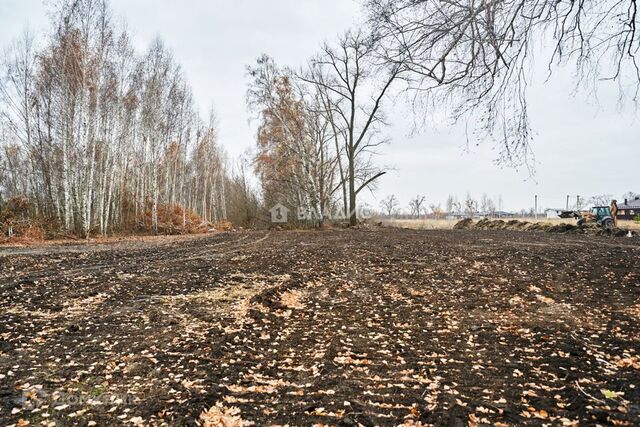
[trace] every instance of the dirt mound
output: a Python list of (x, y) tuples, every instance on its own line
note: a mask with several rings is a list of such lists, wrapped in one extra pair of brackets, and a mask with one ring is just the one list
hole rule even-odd
[(356, 230), (372, 231), (384, 227), (384, 225), (382, 221), (361, 221), (356, 225), (352, 227), (349, 229)]
[(473, 229), (474, 228), (474, 224), (472, 219), (468, 218), (462, 220), (455, 224), (454, 229), (459, 230)]
[(463, 230), (504, 230), (519, 231), (542, 232), (568, 234), (580, 234), (596, 236), (612, 236), (616, 237), (637, 236), (638, 233), (628, 230), (616, 228), (612, 229), (606, 229), (595, 224), (576, 225), (572, 224), (564, 223), (557, 224), (541, 222), (532, 223), (525, 221), (511, 220), (506, 222), (501, 220), (482, 219), (476, 223), (471, 219), (465, 219), (455, 224), (454, 229)]

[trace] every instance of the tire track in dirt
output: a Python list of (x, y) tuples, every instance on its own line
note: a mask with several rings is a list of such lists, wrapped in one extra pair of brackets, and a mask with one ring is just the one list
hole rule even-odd
[[(101, 263), (66, 269), (46, 269), (33, 271), (26, 276), (2, 283), (0, 281), (0, 290), (22, 284), (28, 284), (46, 277), (52, 277), (72, 279), (76, 276), (94, 272), (107, 272), (115, 270), (128, 270), (142, 262), (150, 266), (159, 264), (168, 265), (196, 259), (211, 260), (228, 253), (234, 253), (241, 249), (235, 248), (231, 251), (220, 252), (212, 250), (222, 246), (234, 246), (244, 247), (239, 243), (249, 238), (250, 234), (245, 234), (236, 239), (228, 239), (218, 243), (211, 244), (209, 239), (200, 238), (196, 241), (204, 244), (200, 250), (212, 253), (209, 255), (201, 255), (193, 257), (185, 256), (194, 250), (193, 245), (178, 249), (162, 244), (157, 247), (153, 244), (149, 245), (142, 245), (127, 254), (130, 259), (115, 265), (111, 259)], [(76, 253), (76, 249), (68, 251), (53, 251), (57, 255), (67, 253)], [(95, 251), (109, 253), (115, 250), (106, 248)], [(27, 253), (27, 257), (35, 257), (36, 253)], [(253, 243), (262, 242), (267, 236)], [(36, 254), (43, 257), (47, 252)], [(150, 255), (148, 251), (151, 247), (153, 251)], [(230, 235), (221, 235), (226, 238)], [(22, 268), (31, 268), (26, 265)], [(196, 242), (190, 241), (191, 245)]]

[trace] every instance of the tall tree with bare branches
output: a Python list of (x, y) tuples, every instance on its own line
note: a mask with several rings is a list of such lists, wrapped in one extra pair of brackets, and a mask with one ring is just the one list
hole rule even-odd
[(399, 205), (398, 199), (394, 194), (388, 196), (380, 202), (380, 205), (384, 211), (385, 214), (389, 217), (391, 217), (396, 211)]
[(258, 114), (260, 121), (257, 138), (258, 148), (256, 159), (256, 170), (261, 178), (266, 206), (273, 206), (278, 203), (284, 203), (301, 211), (307, 212), (318, 225), (322, 224), (325, 214), (333, 210), (333, 196), (339, 187), (335, 184), (337, 156), (331, 145), (331, 128), (323, 111), (323, 106), (315, 86), (306, 84), (298, 79), (294, 74), (277, 66), (269, 56), (263, 56), (258, 59), (256, 65), (248, 68), (251, 79), (247, 99), (249, 107)]
[(325, 96), (325, 102), (335, 124), (335, 131), (342, 141), (346, 160), (345, 178), (347, 182), (349, 199), (349, 222), (351, 226), (357, 225), (357, 196), (387, 172), (374, 166), (370, 157), (378, 146), (386, 141), (379, 136), (380, 125), (384, 125), (383, 103), (390, 93), (393, 84), (401, 74), (404, 65), (380, 66), (377, 62), (377, 40), (357, 31), (351, 31), (342, 35), (335, 45), (325, 44), (320, 54), (313, 58), (307, 71), (300, 74), (301, 79), (317, 86)]
[(548, 59), (550, 72), (555, 64), (572, 64), (576, 70), (579, 84), (588, 84), (593, 88), (604, 79), (620, 82), (620, 95), (637, 102), (640, 89), (640, 68), (637, 57), (640, 47), (639, 18), (637, 0), (584, 0), (578, 1), (544, 0), (533, 1), (527, 0), (367, 0), (366, 5), (374, 33), (384, 41), (386, 60), (391, 64), (404, 64), (408, 70), (409, 88), (416, 106), (421, 110), (445, 104), (452, 107), (454, 117), (459, 118), (472, 111), (478, 119), (479, 138), (494, 137), (502, 144), (500, 160), (512, 164), (529, 164), (531, 136), (527, 106), (527, 93), (534, 40), (551, 40), (554, 46)]

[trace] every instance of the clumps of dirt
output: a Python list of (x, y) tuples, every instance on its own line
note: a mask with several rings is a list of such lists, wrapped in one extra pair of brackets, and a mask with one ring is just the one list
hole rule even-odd
[(374, 231), (216, 233), (202, 238), (167, 238), (92, 248), (85, 245), (39, 249), (31, 252), (4, 250), (0, 258), (0, 425), (41, 425), (42, 421), (60, 425), (187, 425), (237, 427), (248, 425), (506, 425), (637, 425), (640, 396), (638, 389), (640, 318), (637, 259), (638, 241), (583, 246), (567, 235), (539, 233), (526, 243), (519, 232), (500, 231), (483, 240), (484, 231), (453, 232), (446, 230), (420, 231), (382, 228)]
[(373, 231), (383, 227), (383, 222), (381, 221), (361, 221), (355, 226), (349, 228), (356, 230)]
[(455, 224), (454, 229), (459, 230), (464, 230), (473, 229), (475, 225), (472, 219), (468, 218), (462, 220)]
[(519, 231), (542, 232), (566, 234), (579, 234), (595, 236), (612, 236), (616, 237), (639, 236), (636, 232), (619, 228), (607, 229), (596, 224), (591, 224), (577, 225), (565, 223), (557, 224), (541, 222), (531, 222), (515, 220), (506, 221), (500, 220), (482, 219), (476, 223), (471, 219), (467, 218), (460, 221), (453, 228), (457, 230), (502, 230)]

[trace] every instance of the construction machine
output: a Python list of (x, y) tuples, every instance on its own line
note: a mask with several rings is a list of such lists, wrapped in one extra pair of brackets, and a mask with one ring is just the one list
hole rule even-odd
[(594, 223), (607, 229), (612, 229), (614, 226), (614, 221), (610, 206), (598, 206), (592, 208), (587, 212), (581, 212), (579, 215), (577, 224), (580, 226)]

